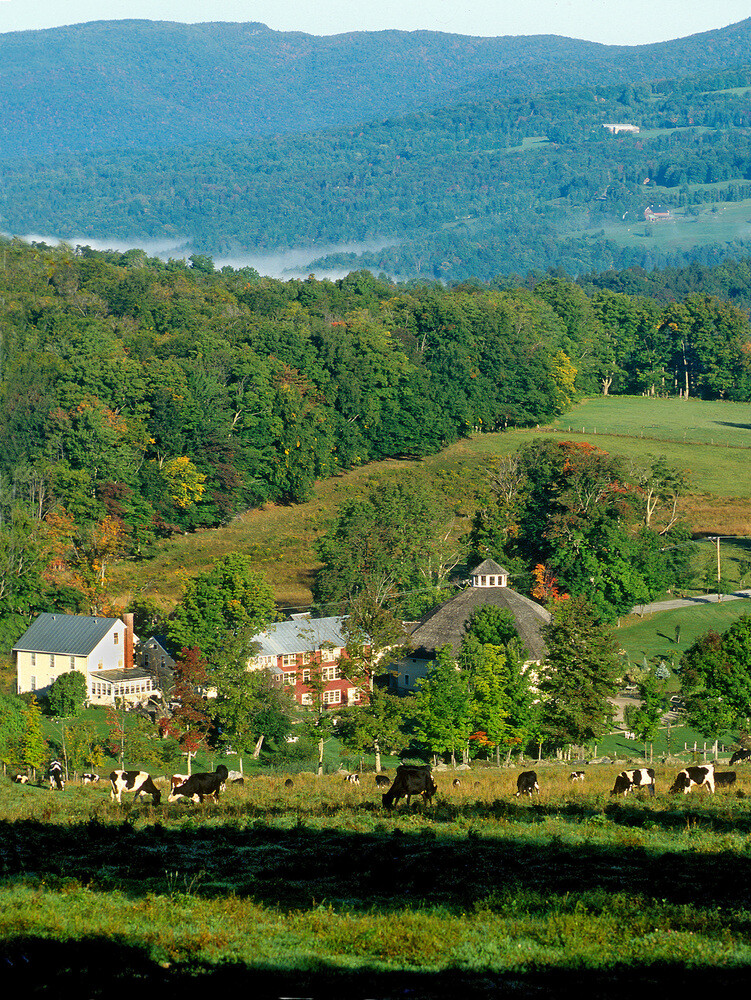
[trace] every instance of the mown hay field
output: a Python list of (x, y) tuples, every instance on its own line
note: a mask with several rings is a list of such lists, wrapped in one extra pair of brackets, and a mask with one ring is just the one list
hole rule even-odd
[(751, 958), (751, 769), (734, 791), (674, 796), (666, 792), (678, 767), (657, 766), (658, 794), (651, 797), (610, 798), (617, 766), (589, 766), (583, 787), (569, 783), (567, 767), (539, 767), (541, 794), (530, 799), (514, 797), (518, 769), (457, 771), (462, 785), (453, 788), (453, 772), (438, 773), (439, 793), (433, 805), (384, 811), (373, 775), (364, 775), (359, 789), (339, 777), (296, 776), (289, 790), (281, 777), (258, 777), (229, 789), (218, 805), (111, 803), (107, 789), (70, 784), (62, 794), (0, 780), (0, 962), (32, 996), (65, 985), (88, 997), (123, 996), (130, 990), (241, 988), (256, 996), (408, 998), (567, 995), (625, 996), (636, 987), (735, 986), (744, 981)]

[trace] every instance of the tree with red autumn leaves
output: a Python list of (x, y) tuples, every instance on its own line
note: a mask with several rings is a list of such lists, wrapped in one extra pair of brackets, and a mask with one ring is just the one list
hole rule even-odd
[(178, 703), (171, 717), (163, 722), (162, 729), (163, 733), (176, 739), (183, 753), (188, 759), (188, 771), (190, 759), (200, 748), (205, 746), (212, 727), (212, 720), (206, 709), (206, 700), (203, 692), (209, 681), (206, 662), (197, 647), (183, 649), (175, 664), (174, 673), (175, 682), (172, 694), (174, 699)]

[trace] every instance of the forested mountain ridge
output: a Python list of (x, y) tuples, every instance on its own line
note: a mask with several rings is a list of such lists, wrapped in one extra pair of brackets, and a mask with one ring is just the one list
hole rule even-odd
[(635, 47), (609, 46), (555, 36), (481, 38), (430, 32), (361, 32), (321, 37), (294, 32), (276, 32), (259, 23), (214, 23), (191, 25), (123, 19), (42, 30), (0, 34), (0, 158), (10, 158), (101, 149), (139, 149), (267, 135), (307, 132), (468, 101), (522, 97), (556, 88), (639, 82), (692, 75), (699, 65), (704, 72), (751, 64), (751, 20), (673, 41)]
[[(145, 239), (165, 239), (203, 253), (267, 253), (291, 247), (311, 248), (362, 242), (386, 247), (357, 257), (340, 255), (317, 262), (307, 270), (368, 268), (404, 279), (491, 280), (498, 275), (561, 267), (572, 275), (615, 268), (678, 265), (697, 259), (710, 264), (747, 251), (747, 216), (751, 214), (751, 69), (735, 69), (693, 78), (552, 92), (542, 95), (449, 106), (332, 131), (157, 150), (62, 155), (0, 164), (0, 228), (11, 233), (44, 232), (86, 240), (103, 236), (136, 245)], [(644, 226), (644, 208), (660, 204), (673, 213), (669, 226)], [(603, 121), (637, 123), (640, 133), (611, 135), (602, 128)]]

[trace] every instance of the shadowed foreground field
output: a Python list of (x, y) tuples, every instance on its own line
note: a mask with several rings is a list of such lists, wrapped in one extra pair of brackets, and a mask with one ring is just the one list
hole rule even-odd
[(625, 997), (638, 985), (640, 991), (741, 985), (751, 960), (751, 774), (732, 792), (673, 797), (666, 792), (676, 768), (658, 770), (658, 794), (653, 798), (612, 799), (609, 794), (617, 768), (589, 768), (584, 788), (570, 786), (564, 768), (539, 769), (541, 796), (528, 800), (514, 797), (516, 771), (464, 772), (458, 789), (441, 773), (436, 805), (384, 812), (372, 776), (364, 775), (362, 789), (345, 787), (341, 777), (299, 777), (288, 791), (280, 778), (256, 778), (239, 788), (230, 788), (218, 806), (110, 804), (107, 790), (69, 786), (63, 794), (0, 783), (0, 961), (27, 996), (74, 990), (86, 998), (180, 989), (182, 995), (219, 986), (261, 997), (419, 998), (566, 995)]

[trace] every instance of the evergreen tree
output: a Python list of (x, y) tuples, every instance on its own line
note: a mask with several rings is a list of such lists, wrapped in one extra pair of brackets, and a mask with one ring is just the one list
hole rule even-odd
[[(632, 714), (631, 719), (631, 724), (637, 736), (645, 744), (645, 758), (647, 755), (647, 744), (652, 744), (659, 731), (661, 720), (665, 710), (665, 684), (659, 680), (654, 669), (650, 669), (639, 683), (638, 688), (640, 704)], [(651, 761), (652, 752), (649, 756)]]
[(21, 761), (24, 766), (36, 770), (43, 768), (46, 762), (48, 753), (47, 744), (43, 732), (41, 707), (34, 695), (26, 705), (23, 714), (26, 728), (21, 743)]
[(467, 679), (457, 667), (450, 646), (445, 646), (438, 650), (435, 660), (430, 665), (426, 678), (418, 682), (420, 687), (414, 702), (414, 732), (416, 737), (433, 754), (450, 753), (454, 760), (458, 751), (464, 754), (472, 731), (471, 705)]
[(587, 600), (582, 597), (574, 597), (557, 603), (553, 610), (551, 622), (542, 629), (549, 650), (539, 684), (543, 698), (542, 715), (543, 729), (550, 741), (558, 746), (579, 745), (598, 739), (606, 732), (612, 721), (613, 709), (610, 700), (616, 693), (619, 670), (616, 641), (611, 628), (601, 620)]

